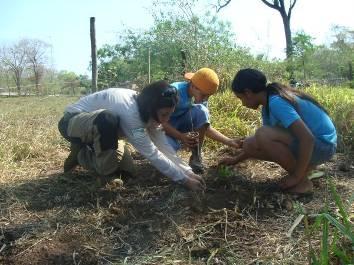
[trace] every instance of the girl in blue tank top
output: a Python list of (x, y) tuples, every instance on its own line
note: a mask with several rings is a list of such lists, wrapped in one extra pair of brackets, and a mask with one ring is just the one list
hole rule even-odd
[(282, 190), (297, 193), (305, 193), (312, 192), (313, 188), (312, 182), (307, 177), (309, 173), (314, 167), (327, 161), (334, 155), (337, 143), (337, 136), (335, 127), (326, 110), (314, 99), (310, 96), (304, 93), (279, 83), (273, 83), (267, 84), (267, 79), (263, 73), (254, 69), (242, 69), (236, 75), (232, 84), (232, 89), (236, 97), (240, 99), (246, 108), (257, 109), (261, 104), (262, 108), (262, 114), (263, 126), (258, 129), (254, 135), (245, 139), (242, 144), (242, 151), (239, 156), (222, 160), (221, 163), (228, 164), (235, 164), (248, 158), (252, 158), (276, 162), (288, 172), (288, 175), (282, 179), (279, 185)]

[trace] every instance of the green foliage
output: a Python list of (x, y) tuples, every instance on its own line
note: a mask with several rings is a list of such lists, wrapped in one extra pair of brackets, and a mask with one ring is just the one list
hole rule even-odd
[(354, 87), (354, 80), (351, 80), (350, 82), (349, 80), (347, 86), (351, 88), (352, 90)]
[[(99, 65), (98, 66), (98, 87), (102, 88), (113, 87), (118, 86), (119, 83), (128, 80), (133, 80), (136, 76), (136, 72), (139, 66), (134, 63), (135, 60), (131, 54), (133, 47), (128, 43), (124, 46), (118, 44), (113, 46), (105, 45), (97, 51)], [(130, 34), (129, 34), (125, 37), (127, 42), (137, 42), (134, 40), (135, 36)]]
[(305, 33), (301, 31), (302, 32), (297, 32), (295, 36), (293, 38), (293, 50), (294, 64), (297, 70), (301, 72), (302, 72), (302, 76), (303, 80), (307, 80), (307, 74), (310, 70), (311, 65), (307, 63), (309, 62), (309, 57), (313, 54), (314, 50), (313, 38)]
[[(119, 43), (111, 46), (107, 45), (97, 51), (99, 61), (98, 70), (98, 83), (101, 88), (116, 85), (124, 81), (134, 81), (142, 86), (148, 82), (149, 54), (150, 58), (151, 80), (166, 79), (172, 81), (182, 80), (184, 71), (194, 71), (202, 67), (211, 67), (219, 73), (222, 88), (228, 87), (231, 79), (237, 70), (243, 67), (271, 67), (274, 63), (266, 62), (264, 57), (256, 59), (251, 55), (248, 49), (235, 45), (233, 41), (234, 37), (229, 24), (207, 15), (201, 18), (194, 16), (187, 18), (182, 17), (170, 19), (177, 16), (163, 16), (156, 18), (155, 23), (149, 30), (142, 32), (135, 32), (128, 30), (122, 34)], [(277, 62), (273, 65), (278, 66)]]
[(78, 76), (73, 72), (65, 71), (60, 71), (57, 77), (60, 89), (62, 94), (66, 94), (75, 95), (79, 94), (80, 90), (80, 77)]
[(319, 101), (320, 104), (329, 112), (330, 116), (334, 122), (337, 130), (338, 138), (338, 151), (343, 152), (350, 153), (354, 153), (354, 91), (348, 88), (330, 87), (322, 87), (314, 86), (309, 88), (304, 91), (310, 94)]
[(349, 218), (349, 214), (351, 205), (351, 202), (344, 204), (332, 182), (329, 183), (330, 190), (336, 206), (338, 209), (338, 213), (333, 213), (329, 212), (328, 207), (329, 207), (328, 202), (323, 213), (317, 215), (315, 222), (311, 227), (306, 227), (306, 233), (311, 236), (316, 230), (320, 230), (322, 234), (321, 241), (321, 245), (319, 250), (317, 253), (313, 248), (311, 239), (309, 240), (310, 248), (310, 253), (311, 264), (320, 264), (322, 265), (335, 263), (346, 264), (352, 264), (354, 261), (354, 227)]
[(353, 78), (352, 65), (354, 61), (354, 33), (352, 30), (342, 27), (336, 26), (332, 29), (333, 39), (329, 46), (321, 45), (315, 46), (312, 42), (313, 38), (310, 36), (303, 32), (297, 33), (294, 38), (295, 50), (295, 64), (298, 71), (296, 78), (302, 80), (306, 79), (315, 80), (325, 79), (328, 84), (334, 84), (342, 81), (339, 79), (348, 80), (346, 79), (352, 80)]
[(82, 89), (80, 93), (83, 94), (88, 94), (90, 92), (91, 88), (91, 81), (87, 75), (79, 75), (79, 78), (80, 86)]

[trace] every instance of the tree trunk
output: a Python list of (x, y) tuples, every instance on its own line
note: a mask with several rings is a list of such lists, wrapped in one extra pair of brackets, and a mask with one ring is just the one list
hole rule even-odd
[[(286, 54), (287, 58), (290, 62), (291, 64), (291, 58), (293, 51), (293, 49), (291, 31), (290, 23), (292, 10), (293, 9), (295, 5), (297, 0), (289, 0), (289, 6), (287, 11), (285, 5), (284, 1), (286, 0), (261, 0), (264, 4), (273, 9), (277, 10), (281, 15), (283, 23), (286, 41)], [(227, 6), (231, 1), (232, 0), (227, 0), (222, 4), (221, 5), (219, 1), (217, 7), (217, 12), (218, 12), (223, 8)]]
[(302, 58), (302, 62), (303, 72), (303, 79), (306, 80), (306, 76), (305, 65), (305, 60), (306, 59)]
[(35, 83), (37, 97), (40, 93), (39, 84), (40, 78), (40, 76), (38, 72), (36, 71), (34, 75), (35, 77)]
[(18, 72), (16, 72), (14, 78), (15, 76), (15, 81), (18, 93), (18, 96), (22, 95), (21, 94), (21, 74)]
[(187, 68), (187, 61), (186, 54), (185, 50), (181, 50), (180, 53), (181, 51), (181, 62), (182, 72), (182, 76), (184, 76), (185, 72), (186, 74)]
[(293, 53), (293, 49), (291, 31), (290, 23), (292, 10), (293, 9), (295, 5), (297, 0), (289, 0), (289, 6), (287, 11), (285, 5), (284, 1), (286, 0), (260, 0), (267, 6), (276, 10), (280, 13), (282, 18), (285, 35), (286, 43), (286, 55), (288, 63), (288, 67), (289, 77), (290, 81), (293, 77), (294, 73), (293, 59), (292, 58)]
[(282, 18), (283, 22), (285, 36), (286, 42), (286, 55), (288, 59), (292, 57), (293, 51), (292, 38), (291, 34), (290, 21), (286, 14), (281, 13)]

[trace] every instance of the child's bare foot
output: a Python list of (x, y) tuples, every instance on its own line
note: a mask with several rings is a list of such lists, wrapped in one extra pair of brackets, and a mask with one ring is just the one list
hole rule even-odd
[(295, 187), (298, 183), (299, 185), (299, 180), (294, 177), (293, 177), (289, 175), (285, 176), (280, 182), (279, 185), (281, 189), (286, 190), (290, 188)]
[(312, 181), (307, 178), (304, 178), (301, 182), (294, 186), (286, 190), (288, 192), (292, 193), (303, 194), (312, 193), (313, 191), (313, 185)]
[[(301, 182), (305, 180), (300, 180), (290, 175), (286, 175), (280, 182), (279, 185), (281, 189), (286, 190), (292, 188), (296, 186)], [(308, 181), (309, 180), (308, 177), (313, 169), (316, 167), (314, 166), (309, 166), (306, 171), (305, 177)]]

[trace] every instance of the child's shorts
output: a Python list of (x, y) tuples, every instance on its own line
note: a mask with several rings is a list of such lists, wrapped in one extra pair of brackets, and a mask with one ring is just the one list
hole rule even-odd
[[(172, 126), (179, 131), (183, 133), (189, 132), (195, 130), (197, 130), (206, 124), (209, 124), (209, 111), (207, 107), (203, 104), (193, 104), (190, 110), (183, 114), (177, 117), (171, 117), (169, 122), (171, 126)], [(181, 148), (181, 143), (177, 139), (167, 136), (168, 141), (171, 146), (177, 151)]]
[[(336, 150), (336, 145), (332, 143), (328, 143), (316, 138), (314, 144), (314, 146), (311, 159), (310, 161), (310, 165), (319, 165), (331, 159), (334, 154), (335, 154)], [(291, 150), (295, 157), (298, 157), (299, 146), (299, 142), (295, 139), (292, 143), (290, 147)]]

